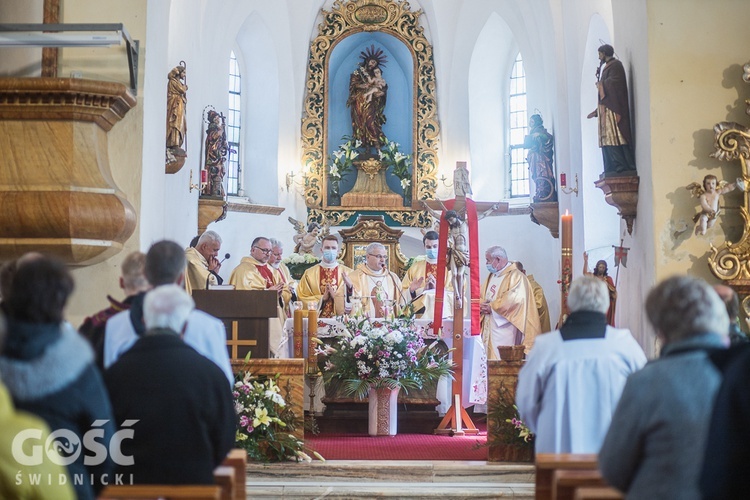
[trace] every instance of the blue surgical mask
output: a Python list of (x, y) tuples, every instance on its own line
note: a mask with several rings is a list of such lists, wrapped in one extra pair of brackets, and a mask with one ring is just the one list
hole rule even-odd
[(436, 260), (438, 256), (438, 249), (434, 248), (428, 248), (430, 249), (426, 249), (426, 257), (431, 260)]
[(497, 273), (497, 271), (493, 266), (492, 264), (488, 263), (486, 265), (488, 272), (492, 274)]
[(330, 250), (323, 250), (322, 252), (323, 260), (326, 262), (331, 263), (335, 261), (337, 256), (338, 251)]

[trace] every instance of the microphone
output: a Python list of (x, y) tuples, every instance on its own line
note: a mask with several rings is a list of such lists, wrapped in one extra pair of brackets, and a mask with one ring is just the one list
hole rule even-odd
[[(218, 284), (221, 285), (223, 282), (223, 280), (219, 275), (212, 271), (209, 271), (209, 274), (207, 275), (206, 284), (206, 288), (204, 289), (208, 290), (209, 288), (210, 282), (210, 278), (212, 274), (216, 276)], [(220, 265), (226, 260), (230, 258), (232, 256), (228, 253), (226, 253), (224, 257), (225, 258), (220, 261), (219, 262), (219, 266)]]
[(219, 264), (223, 263), (223, 262), (231, 257), (232, 256), (228, 253), (226, 253), (224, 257), (224, 259), (222, 259), (219, 263)]

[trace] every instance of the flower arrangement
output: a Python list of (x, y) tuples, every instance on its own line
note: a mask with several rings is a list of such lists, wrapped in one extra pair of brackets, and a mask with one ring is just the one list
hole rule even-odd
[(426, 345), (416, 329), (412, 318), (401, 318), (390, 320), (371, 320), (365, 317), (343, 317), (338, 324), (331, 326), (331, 331), (341, 338), (331, 347), (321, 348), (320, 353), (327, 357), (323, 376), (329, 381), (334, 378), (342, 379), (344, 390), (360, 399), (365, 399), (371, 388), (421, 388), (427, 381), (436, 380), (442, 376), (452, 375), (452, 364), (448, 359), (448, 355), (439, 353), (430, 346)]
[(346, 135), (342, 137), (343, 142), (336, 151), (329, 155), (329, 162), (328, 175), (331, 180), (335, 182), (341, 181), (344, 176), (353, 169), (353, 162), (360, 154), (358, 150), (362, 145), (361, 141), (356, 140)]
[(292, 253), (285, 257), (282, 261), (288, 268), (293, 278), (299, 280), (307, 269), (319, 263), (321, 259), (310, 253)]
[(490, 458), (494, 455), (500, 455), (499, 461), (529, 461), (533, 458), (534, 446), (534, 435), (519, 417), (518, 410), (513, 401), (513, 394), (502, 384), (499, 391), (489, 396), (487, 421), (488, 429), (488, 439), (486, 445), (490, 447)]
[(412, 179), (411, 159), (411, 155), (406, 155), (399, 151), (399, 144), (390, 140), (378, 152), (380, 160), (385, 164), (387, 168), (391, 168), (393, 173), (400, 181), (405, 198), (410, 198), (412, 189), (411, 183)]
[[(303, 450), (303, 444), (292, 433), (301, 422), (294, 410), (287, 403), (278, 384), (279, 375), (272, 377), (255, 377), (248, 371), (236, 373), (233, 391), (235, 410), (239, 417), (239, 426), (236, 432), (236, 446), (246, 450), (251, 460), (266, 462), (289, 460), (310, 460)], [(289, 384), (284, 390), (287, 397), (292, 392)]]

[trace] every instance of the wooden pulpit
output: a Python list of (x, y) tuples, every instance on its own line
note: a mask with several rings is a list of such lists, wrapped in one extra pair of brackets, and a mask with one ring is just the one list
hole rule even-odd
[(225, 325), (227, 334), (227, 346), (231, 361), (243, 360), (249, 352), (251, 359), (264, 359), (269, 358), (269, 318), (278, 322), (277, 309), (277, 292), (269, 290), (194, 290), (192, 296), (197, 308), (220, 319)]

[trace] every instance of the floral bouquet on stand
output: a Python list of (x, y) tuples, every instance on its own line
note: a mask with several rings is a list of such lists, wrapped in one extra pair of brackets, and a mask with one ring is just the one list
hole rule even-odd
[(377, 388), (383, 387), (408, 389), (421, 387), (425, 382), (452, 375), (451, 363), (446, 353), (440, 353), (426, 345), (416, 328), (413, 319), (403, 318), (388, 320), (374, 320), (364, 317), (357, 318), (343, 317), (338, 324), (331, 325), (331, 332), (338, 336), (339, 340), (331, 347), (322, 353), (327, 356), (324, 373), (327, 379), (338, 378), (343, 380), (346, 391), (360, 399), (367, 397), (370, 387)]
[(489, 396), (487, 422), (488, 428), (487, 432), (488, 438), (486, 445), (489, 449), (488, 457), (489, 461), (506, 461), (523, 462), (532, 461), (534, 456), (534, 435), (519, 417), (518, 410), (514, 402), (514, 395), (502, 384), (499, 391)]
[(292, 433), (301, 423), (301, 419), (286, 402), (291, 391), (291, 387), (281, 388), (277, 383), (279, 376), (271, 377), (255, 377), (249, 371), (238, 373), (235, 377), (236, 381), (233, 390), (235, 410), (239, 417), (239, 426), (236, 432), (236, 446), (246, 450), (250, 460), (265, 462), (273, 462), (289, 460), (311, 460), (303, 451), (303, 444)]
[(391, 168), (393, 173), (400, 181), (404, 199), (410, 201), (412, 190), (412, 168), (410, 155), (403, 154), (399, 149), (399, 144), (389, 140), (378, 152), (380, 160), (385, 164), (386, 168)]
[(415, 326), (413, 318), (400, 318), (389, 320), (374, 320), (364, 317), (342, 317), (339, 324), (331, 325), (330, 332), (340, 338), (334, 345), (319, 351), (327, 357), (324, 369), (324, 378), (328, 383), (333, 379), (341, 379), (343, 391), (360, 399), (368, 398), (369, 410), (369, 435), (394, 435), (396, 431), (396, 414), (398, 393), (400, 389), (421, 388), (426, 382), (436, 380), (443, 376), (452, 376), (452, 366), (447, 353), (440, 353), (431, 346), (427, 346)]

